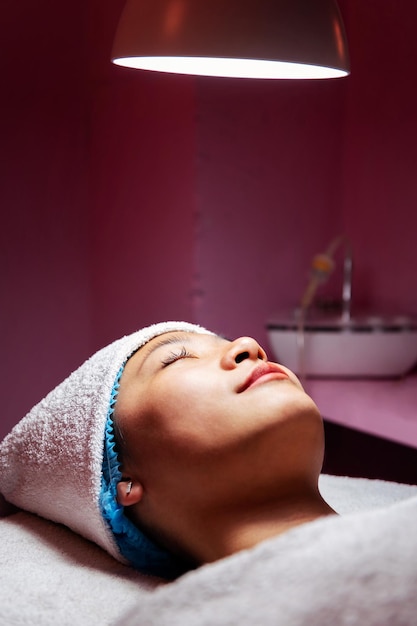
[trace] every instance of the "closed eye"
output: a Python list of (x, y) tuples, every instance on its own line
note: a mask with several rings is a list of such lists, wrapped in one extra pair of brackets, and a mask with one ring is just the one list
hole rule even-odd
[(194, 354), (190, 353), (183, 345), (179, 351), (172, 351), (166, 358), (162, 360), (163, 367), (166, 367), (173, 363), (185, 358), (196, 358)]

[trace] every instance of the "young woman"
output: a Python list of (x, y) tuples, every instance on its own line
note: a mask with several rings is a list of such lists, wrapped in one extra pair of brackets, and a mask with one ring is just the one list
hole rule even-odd
[(198, 326), (182, 322), (168, 322), (147, 327), (100, 350), (33, 409), (0, 444), (0, 492), (15, 505), (64, 524), (102, 546), (117, 558), (147, 573), (172, 578), (199, 564), (217, 560), (305, 522), (334, 513), (318, 492), (318, 480), (324, 453), (323, 427), (319, 411), (294, 374), (283, 366), (269, 362), (264, 351), (254, 339), (245, 336), (230, 342)]

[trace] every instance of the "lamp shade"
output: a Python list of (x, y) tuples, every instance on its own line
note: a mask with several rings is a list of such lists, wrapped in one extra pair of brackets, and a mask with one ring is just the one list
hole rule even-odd
[(327, 78), (343, 76), (349, 73), (349, 57), (344, 25), (335, 0), (127, 0), (116, 33), (111, 59), (116, 64), (134, 68), (186, 74), (259, 78)]

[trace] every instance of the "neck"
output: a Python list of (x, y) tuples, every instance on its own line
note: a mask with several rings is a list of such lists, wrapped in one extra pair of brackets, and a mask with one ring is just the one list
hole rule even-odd
[(296, 495), (292, 494), (286, 497), (281, 496), (274, 501), (259, 503), (255, 506), (230, 509), (223, 509), (210, 516), (206, 513), (200, 521), (193, 520), (193, 532), (188, 536), (190, 552), (198, 563), (211, 562), (225, 557), (244, 549), (248, 549), (265, 540), (282, 534), (295, 527), (335, 513), (331, 508), (322, 498), (318, 491)]

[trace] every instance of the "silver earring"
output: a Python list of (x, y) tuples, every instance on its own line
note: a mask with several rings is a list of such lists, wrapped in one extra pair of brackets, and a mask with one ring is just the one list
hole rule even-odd
[(132, 481), (128, 481), (126, 489), (126, 495), (129, 495), (131, 491), (132, 487)]

